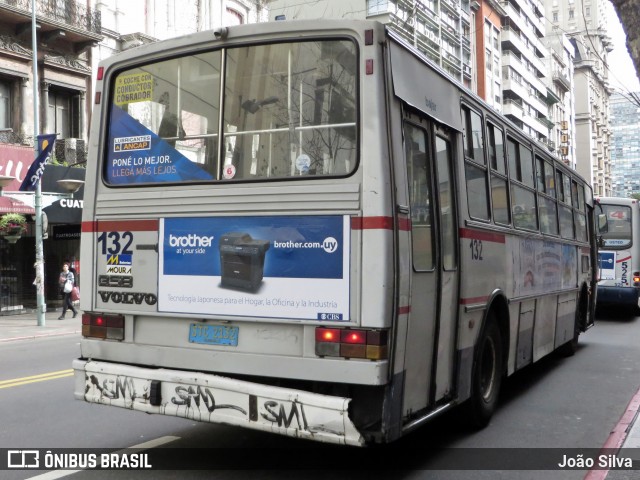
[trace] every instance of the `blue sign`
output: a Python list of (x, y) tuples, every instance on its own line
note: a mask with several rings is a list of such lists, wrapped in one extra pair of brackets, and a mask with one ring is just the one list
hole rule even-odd
[(56, 140), (57, 134), (47, 134), (43, 135), (38, 135), (38, 156), (31, 165), (19, 189), (21, 191), (32, 191), (36, 190), (39, 181), (49, 160)]
[(600, 271), (600, 279), (606, 280), (610, 280), (615, 279), (616, 252), (599, 252), (598, 257), (598, 264)]
[(212, 180), (213, 176), (199, 165), (191, 161), (167, 142), (141, 124), (118, 106), (113, 105), (110, 118), (109, 149), (105, 171), (106, 180), (112, 185), (127, 184), (156, 183)]

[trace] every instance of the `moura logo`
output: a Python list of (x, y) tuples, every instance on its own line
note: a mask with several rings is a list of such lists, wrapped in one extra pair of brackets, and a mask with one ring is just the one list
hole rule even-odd
[(175, 236), (171, 234), (169, 236), (169, 247), (210, 247), (214, 239), (214, 236), (201, 236), (194, 234), (190, 234), (182, 236)]

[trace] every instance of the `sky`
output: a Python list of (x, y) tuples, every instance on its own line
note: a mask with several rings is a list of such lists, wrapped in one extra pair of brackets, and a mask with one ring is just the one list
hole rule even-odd
[(633, 92), (640, 92), (640, 82), (637, 77), (635, 71), (632, 61), (626, 47), (626, 35), (620, 22), (613, 6), (610, 1), (606, 1), (606, 9), (608, 20), (608, 32), (613, 41), (614, 50), (608, 54), (609, 72), (609, 80), (614, 89)]

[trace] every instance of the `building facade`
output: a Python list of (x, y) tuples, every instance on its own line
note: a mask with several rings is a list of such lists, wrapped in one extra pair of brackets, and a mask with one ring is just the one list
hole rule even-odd
[(612, 194), (611, 172), (609, 100), (612, 90), (609, 84), (607, 55), (612, 49), (612, 43), (606, 31), (607, 19), (603, 0), (545, 0), (548, 14), (548, 30), (553, 33), (565, 33), (570, 40), (575, 50), (574, 71), (575, 101), (575, 137), (570, 139), (575, 142), (576, 164), (577, 171), (586, 178), (591, 180), (595, 195), (607, 196)]
[(472, 15), (473, 27), (475, 34), (472, 39), (475, 60), (472, 74), (472, 78), (477, 79), (477, 88), (471, 89), (498, 111), (513, 113), (511, 103), (503, 105), (503, 64), (510, 64), (510, 59), (507, 53), (503, 56), (501, 45), (501, 33), (503, 20), (506, 16), (506, 12), (499, 3), (493, 1), (486, 0), (478, 2), (472, 2)]
[(292, 2), (288, 0), (272, 0), (268, 2), (269, 19), (349, 18), (374, 19), (389, 25), (407, 41), (469, 89), (476, 93), (497, 110), (503, 113), (534, 139), (547, 143), (554, 123), (549, 117), (549, 102), (555, 101), (546, 86), (547, 68), (545, 60), (549, 52), (542, 41), (545, 35), (544, 6), (540, 0), (510, 0), (499, 2), (492, 0), (346, 0), (339, 2)]
[[(611, 143), (611, 166), (612, 192), (614, 196), (628, 197), (632, 194), (640, 194), (640, 107), (636, 100), (620, 94), (613, 94), (610, 99)], [(640, 93), (635, 93), (637, 98)]]
[(530, 136), (547, 144), (551, 122), (548, 117), (548, 92), (545, 79), (548, 75), (545, 60), (549, 53), (543, 42), (545, 31), (544, 17), (545, 10), (541, 0), (509, 0), (504, 2), (506, 14), (503, 24), (501, 39), (503, 58), (503, 95), (504, 113), (508, 117)]
[[(5, 238), (0, 238), (0, 314), (13, 313), (36, 306), (36, 292), (33, 283), (35, 275), (34, 197), (32, 193), (18, 192), (21, 183), (34, 158), (34, 135), (44, 133), (57, 133), (54, 160), (71, 165), (84, 162), (92, 93), (91, 73), (93, 60), (91, 47), (102, 40), (100, 14), (93, 6), (93, 1), (57, 0), (35, 0), (37, 58), (36, 62), (37, 82), (33, 74), (32, 0), (0, 0), (0, 175), (14, 178), (3, 188), (2, 196), (12, 200), (0, 202), (0, 215), (13, 212), (25, 214), (28, 222), (26, 234), (14, 243)], [(55, 240), (51, 237), (44, 242), (45, 262), (48, 252), (66, 253), (71, 261), (79, 252), (79, 238), (63, 238)], [(43, 189), (43, 207), (68, 195), (56, 186), (48, 191)], [(58, 300), (58, 292), (55, 286), (46, 290), (47, 300), (54, 303)], [(52, 268), (57, 271), (60, 267), (55, 259)]]
[(567, 36), (562, 33), (548, 33), (544, 40), (550, 55), (546, 58), (549, 75), (546, 80), (549, 102), (548, 118), (551, 124), (549, 136), (547, 143), (550, 150), (560, 157), (565, 164), (576, 170), (577, 162), (575, 144), (575, 121), (574, 70), (575, 50)]
[(123, 0), (97, 0), (96, 9), (101, 13), (104, 40), (94, 48), (94, 56), (98, 61), (116, 53), (148, 43), (224, 26), (267, 21), (267, 14), (262, 0), (143, 0), (135, 2)]
[(453, 77), (472, 89), (472, 74), (474, 62), (471, 33), (473, 24), (470, 0), (354, 0), (307, 2), (293, 2), (289, 0), (267, 0), (268, 21), (325, 18), (363, 19), (377, 20), (390, 26), (408, 43), (412, 45)]

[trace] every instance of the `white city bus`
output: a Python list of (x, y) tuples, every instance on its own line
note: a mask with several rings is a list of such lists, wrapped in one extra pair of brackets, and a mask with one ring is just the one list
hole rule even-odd
[(84, 282), (81, 357), (74, 361), (76, 398), (89, 402), (216, 423), (223, 423), (331, 443), (361, 445), (391, 441), (460, 403), (476, 426), (487, 424), (496, 406), (502, 378), (558, 349), (574, 353), (580, 333), (593, 324), (596, 248), (593, 239), (593, 197), (589, 185), (537, 143), (375, 21), (326, 21), (242, 25), (146, 45), (104, 60), (99, 67), (85, 191), (81, 255)]
[(596, 200), (599, 207), (598, 212), (606, 216), (606, 229), (601, 232), (602, 244), (598, 253), (599, 271), (599, 281), (597, 287), (597, 306), (616, 306), (625, 307), (634, 313), (640, 311), (640, 255), (638, 251), (638, 241), (640, 241), (640, 213), (638, 201), (631, 198), (601, 197)]

